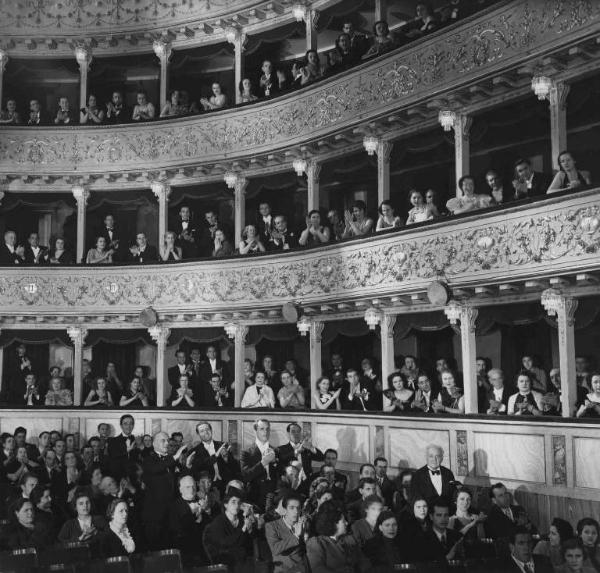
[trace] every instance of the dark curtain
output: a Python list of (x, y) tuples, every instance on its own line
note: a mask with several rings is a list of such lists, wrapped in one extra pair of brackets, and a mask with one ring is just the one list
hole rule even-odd
[(454, 329), (450, 326), (440, 330), (432, 331), (414, 331), (417, 343), (417, 355), (420, 368), (431, 374), (435, 371), (435, 361), (439, 358), (445, 358), (449, 360), (454, 357)]
[(367, 333), (356, 336), (352, 336), (340, 334), (331, 341), (329, 348), (329, 356), (323, 356), (323, 361), (327, 369), (330, 367), (330, 355), (336, 353), (340, 353), (343, 359), (344, 369), (352, 367), (356, 368), (360, 371), (360, 364), (363, 358), (373, 358), (375, 346), (379, 344), (379, 339), (374, 331), (367, 331)]
[(257, 358), (256, 367), (258, 369), (262, 368), (262, 360), (265, 355), (271, 355), (273, 358), (273, 368), (276, 370), (283, 370), (286, 360), (294, 358), (294, 342), (291, 340), (271, 340), (263, 338), (256, 345), (256, 354)]
[(92, 352), (92, 358), (95, 370), (99, 375), (106, 373), (106, 367), (108, 362), (113, 362), (116, 367), (116, 371), (119, 378), (125, 386), (131, 381), (136, 364), (136, 343), (123, 343), (117, 344), (110, 342), (102, 341), (97, 342), (93, 347)]
[(221, 351), (233, 345), (227, 342), (225, 335), (217, 338), (199, 341), (193, 338), (184, 338), (179, 341), (178, 350), (183, 350), (187, 355), (189, 357), (191, 350), (195, 348), (199, 348), (203, 357), (205, 356), (207, 347), (211, 345), (215, 346), (217, 350), (217, 356), (221, 356)]
[[(30, 359), (34, 373), (37, 375), (38, 379), (46, 378), (49, 371), (49, 350), (50, 344), (46, 341), (34, 342), (28, 341), (26, 344), (26, 354)], [(19, 340), (15, 340), (4, 348), (3, 371), (3, 380), (5, 381), (9, 372), (14, 371), (17, 362), (16, 347), (24, 341)]]

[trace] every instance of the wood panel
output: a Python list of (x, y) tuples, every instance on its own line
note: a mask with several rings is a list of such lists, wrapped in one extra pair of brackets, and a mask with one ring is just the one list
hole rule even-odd
[(597, 439), (576, 437), (573, 441), (575, 476), (575, 485), (578, 487), (587, 488), (600, 489), (600, 446)]
[(388, 428), (388, 438), (390, 446), (390, 465), (400, 468), (417, 468), (425, 465), (425, 451), (428, 445), (436, 445), (442, 447), (445, 453), (444, 458), (444, 464), (448, 466), (450, 454), (450, 437), (448, 431), (434, 430), (422, 430), (417, 433), (414, 429), (402, 428)]

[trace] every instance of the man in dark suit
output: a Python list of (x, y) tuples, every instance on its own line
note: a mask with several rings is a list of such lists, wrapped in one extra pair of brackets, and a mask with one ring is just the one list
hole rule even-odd
[(299, 520), (302, 506), (301, 498), (296, 494), (291, 493), (283, 498), (282, 505), (285, 514), (279, 519), (265, 523), (265, 536), (271, 552), (274, 568), (273, 573), (304, 573), (308, 570), (303, 536), (304, 532), (304, 522)]
[(204, 529), (209, 521), (209, 516), (203, 512), (204, 502), (197, 498), (197, 487), (193, 477), (189, 475), (182, 475), (178, 481), (179, 494), (169, 509), (169, 529), (172, 537), (171, 539), (173, 546), (180, 550), (182, 554), (182, 560), (185, 567), (190, 567), (203, 564), (206, 560), (201, 540)]
[(48, 263), (48, 247), (42, 246), (39, 243), (39, 234), (35, 232), (29, 233), (28, 244), (25, 248), (25, 263), (31, 265), (43, 265)]
[(201, 422), (196, 427), (196, 432), (201, 441), (190, 453), (187, 458), (186, 463), (187, 467), (191, 470), (194, 479), (199, 480), (202, 472), (208, 472), (213, 483), (223, 495), (227, 483), (232, 480), (239, 478), (240, 474), (239, 464), (231, 452), (230, 447), (228, 443), (213, 440), (212, 431), (212, 426), (207, 422)]
[(324, 454), (324, 463), (321, 467), (318, 472), (313, 473), (310, 477), (311, 482), (322, 474), (323, 467), (330, 467), (334, 469), (332, 484), (339, 488), (342, 493), (342, 497), (347, 488), (348, 478), (345, 474), (337, 471), (336, 467), (338, 459), (338, 452), (334, 449), (327, 449)]
[(120, 419), (121, 434), (115, 437), (109, 438), (107, 442), (107, 464), (110, 474), (118, 480), (127, 475), (129, 470), (139, 459), (140, 453), (136, 446), (135, 439), (132, 433), (134, 426), (134, 417), (128, 414), (124, 414)]
[(11, 266), (17, 264), (18, 256), (16, 252), (17, 246), (17, 241), (16, 232), (9, 230), (4, 233), (4, 243), (0, 247), (0, 265), (5, 266)]
[(103, 226), (96, 231), (96, 237), (105, 237), (106, 245), (107, 250), (113, 249), (114, 253), (113, 256), (113, 260), (121, 260), (123, 257), (123, 252), (124, 244), (118, 229), (116, 228), (114, 216), (112, 214), (108, 214), (104, 217)]
[(357, 370), (353, 368), (347, 369), (346, 379), (342, 385), (342, 390), (340, 396), (341, 405), (343, 410), (358, 410), (362, 411), (375, 410), (376, 408), (377, 399), (372, 381), (366, 378), (361, 378)]
[(491, 387), (485, 390), (480, 410), (481, 413), (494, 414), (506, 414), (509, 396), (514, 393), (509, 388), (505, 386), (503, 371), (497, 368), (491, 368), (487, 374)]
[(513, 198), (515, 191), (504, 187), (502, 179), (497, 171), (491, 168), (485, 175), (486, 182), (489, 188), (489, 192), (496, 204), (505, 204)]
[(190, 381), (194, 390), (200, 387), (201, 374), (203, 367), (203, 361), (201, 352), (199, 347), (193, 347), (190, 351), (189, 359)]
[(441, 498), (437, 498), (432, 501), (429, 511), (432, 527), (425, 532), (420, 540), (419, 547), (415, 548), (415, 560), (419, 562), (435, 562), (444, 564), (452, 560), (464, 558), (464, 553), (462, 545), (462, 534), (453, 529), (448, 529), (449, 519), (449, 508), (447, 503)]
[(198, 242), (199, 238), (199, 229), (197, 223), (193, 218), (189, 207), (184, 205), (180, 209), (177, 220), (169, 227), (177, 234), (178, 244), (182, 250), (182, 255), (184, 259), (193, 258), (199, 256)]
[(377, 484), (385, 503), (388, 508), (392, 508), (394, 493), (397, 492), (395, 483), (387, 477), (388, 462), (386, 458), (382, 457), (377, 457), (374, 462)]
[[(179, 388), (179, 377), (184, 374), (188, 375), (193, 381), (193, 374), (190, 365), (188, 364), (186, 352), (182, 350), (176, 350), (176, 365), (168, 369), (168, 378), (170, 385), (174, 388)], [(194, 386), (191, 390), (197, 390)]]
[(533, 542), (531, 532), (519, 525), (512, 533), (509, 539), (510, 556), (503, 561), (498, 568), (493, 569), (494, 573), (497, 571), (504, 573), (552, 573), (554, 570), (551, 563), (547, 557), (533, 554)]
[(130, 255), (129, 260), (138, 264), (153, 263), (158, 261), (157, 249), (155, 247), (148, 244), (145, 233), (141, 232), (136, 234), (136, 245), (130, 247)]
[(296, 235), (288, 229), (287, 218), (283, 215), (276, 215), (274, 222), (274, 227), (271, 233), (269, 241), (265, 245), (266, 251), (281, 251), (288, 250), (297, 246), (298, 243)]
[(271, 212), (271, 207), (269, 203), (265, 201), (261, 201), (259, 205), (259, 216), (257, 219), (257, 231), (265, 248), (271, 238), (271, 234), (274, 229), (274, 218)]
[(41, 107), (39, 100), (35, 99), (30, 101), (30, 111), (27, 123), (27, 125), (46, 125), (50, 123), (50, 119), (48, 115)]
[(241, 452), (241, 469), (242, 479), (248, 484), (248, 501), (259, 507), (261, 513), (264, 512), (267, 496), (275, 491), (278, 472), (278, 462), (276, 452), (269, 443), (270, 433), (270, 424), (268, 420), (259, 419), (253, 424), (256, 435), (255, 443), (247, 450)]
[(456, 486), (454, 475), (451, 470), (441, 465), (444, 455), (444, 451), (440, 446), (434, 445), (429, 445), (426, 449), (426, 465), (416, 471), (413, 476), (411, 486), (411, 490), (413, 497), (419, 496), (424, 498), (430, 507), (435, 498), (441, 497), (450, 508), (453, 504), (453, 499)]
[(324, 461), (324, 454), (312, 444), (309, 436), (303, 439), (301, 426), (294, 422), (287, 425), (287, 430), (289, 442), (277, 448), (277, 457), (279, 460), (280, 468), (282, 473), (291, 461), (297, 460), (301, 462), (305, 480), (312, 475), (312, 465), (313, 461)]
[(219, 373), (223, 378), (223, 364), (219, 355), (218, 354), (216, 346), (211, 344), (207, 347), (204, 361), (200, 367), (200, 374), (199, 376), (201, 385), (208, 384), (212, 374)]
[(128, 123), (131, 118), (131, 112), (124, 102), (122, 93), (119, 91), (114, 91), (112, 95), (111, 101), (106, 104), (106, 122), (110, 124), (119, 124)]
[(523, 527), (531, 534), (536, 533), (536, 529), (530, 520), (524, 509), (520, 506), (511, 504), (511, 497), (506, 488), (501, 482), (492, 485), (490, 489), (490, 494), (493, 504), (484, 523), (486, 536), (496, 539), (502, 539), (507, 540), (512, 536), (518, 527)]
[(513, 181), (513, 185), (515, 192), (515, 200), (523, 199), (529, 197), (545, 195), (552, 181), (552, 177), (547, 174), (533, 171), (531, 163), (528, 159), (521, 158), (516, 161), (514, 166), (515, 170), (515, 178)]
[(346, 511), (348, 516), (348, 520), (350, 524), (364, 517), (364, 501), (371, 496), (377, 497), (377, 485), (375, 479), (370, 477), (364, 477), (359, 480), (359, 485), (357, 489), (360, 497), (356, 500), (353, 496), (353, 502), (346, 498)]
[(164, 432), (158, 432), (153, 439), (153, 445), (154, 451), (144, 458), (142, 466), (145, 486), (145, 495), (142, 513), (142, 520), (147, 543), (152, 550), (157, 550), (169, 547), (169, 532), (168, 523), (169, 511), (175, 495), (175, 480), (176, 460), (181, 454), (185, 446), (182, 446), (174, 456), (168, 454), (169, 436)]

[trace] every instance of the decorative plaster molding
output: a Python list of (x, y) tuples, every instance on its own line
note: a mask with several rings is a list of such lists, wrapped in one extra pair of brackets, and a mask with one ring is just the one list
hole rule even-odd
[(361, 241), (335, 244), (315, 249), (265, 257), (241, 257), (229, 260), (178, 264), (112, 267), (3, 268), (0, 278), (0, 316), (15, 316), (34, 311), (38, 315), (62, 313), (97, 315), (132, 312), (151, 306), (159, 312), (224, 312), (252, 308), (279, 308), (283, 301), (294, 300), (306, 305), (351, 298), (398, 295), (422, 289), (441, 276), (454, 288), (533, 279), (545, 275), (555, 276), (569, 272), (591, 272), (600, 270), (600, 226), (591, 231), (581, 222), (591, 217), (600, 217), (600, 201), (597, 189), (563, 197), (554, 197), (540, 203), (476, 215), (461, 221), (449, 221), (414, 230), (410, 229)]
[(535, 57), (597, 32), (600, 27), (600, 4), (576, 0), (557, 0), (542, 3), (529, 0), (516, 0), (461, 26), (325, 82), (270, 102), (188, 118), (142, 125), (114, 126), (85, 126), (59, 129), (50, 127), (33, 130), (26, 127), (7, 127), (0, 130), (0, 174), (55, 174), (123, 172), (142, 169), (175, 168), (223, 160), (230, 161), (307, 142), (397, 109), (407, 107), (436, 93), (464, 86), (480, 77), (523, 64), (525, 51)]

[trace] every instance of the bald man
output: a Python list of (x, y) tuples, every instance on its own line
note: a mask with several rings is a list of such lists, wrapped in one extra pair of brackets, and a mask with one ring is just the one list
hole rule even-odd
[(143, 474), (146, 487), (142, 515), (142, 520), (149, 550), (160, 550), (170, 547), (170, 542), (168, 524), (169, 509), (175, 497), (176, 478), (175, 473), (177, 465), (176, 461), (186, 446), (181, 447), (174, 456), (168, 454), (169, 436), (164, 432), (158, 432), (153, 439), (153, 445), (154, 451), (143, 460)]
[(451, 470), (441, 465), (444, 457), (444, 449), (437, 445), (431, 444), (426, 449), (426, 465), (416, 471), (412, 478), (411, 487), (411, 493), (413, 497), (420, 496), (424, 498), (430, 506), (435, 499), (440, 497), (450, 506), (453, 502), (454, 493), (456, 486), (455, 477)]

